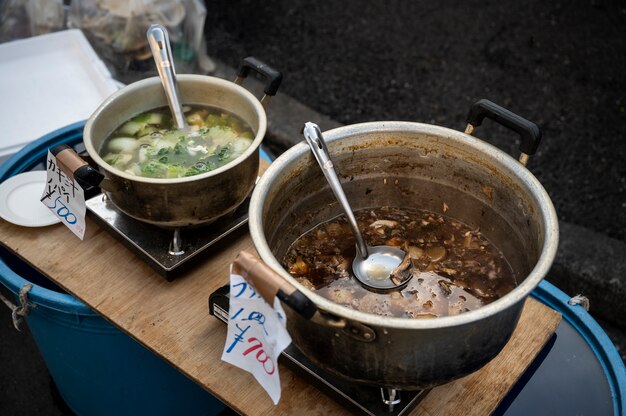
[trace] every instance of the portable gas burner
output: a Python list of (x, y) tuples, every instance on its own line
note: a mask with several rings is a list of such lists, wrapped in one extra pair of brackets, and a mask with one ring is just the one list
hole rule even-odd
[[(292, 343), (280, 354), (281, 362), (300, 375), (317, 388), (354, 413), (372, 416), (399, 416), (408, 414), (430, 390), (410, 391), (400, 391), (383, 387), (370, 386), (352, 383), (332, 375), (318, 367), (304, 356)], [(225, 285), (209, 296), (209, 312), (221, 321), (227, 324), (229, 316), (229, 286)]]
[(87, 208), (92, 215), (92, 219), (102, 227), (110, 232), (128, 248), (134, 252), (160, 274), (170, 281), (190, 263), (192, 259), (196, 259), (202, 254), (207, 254), (208, 248), (247, 223), (249, 199), (245, 200), (236, 210), (233, 214), (223, 217), (217, 222), (202, 227), (166, 229), (134, 219), (123, 213), (103, 194), (99, 194), (86, 201)]

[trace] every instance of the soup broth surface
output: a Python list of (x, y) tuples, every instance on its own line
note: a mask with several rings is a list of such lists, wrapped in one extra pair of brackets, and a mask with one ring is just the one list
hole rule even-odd
[(431, 318), (458, 314), (476, 309), (495, 300), (511, 291), (516, 285), (512, 269), (499, 250), (484, 237), (480, 232), (451, 217), (422, 210), (387, 207), (355, 211), (355, 216), (366, 243), (370, 246), (385, 245), (401, 247), (411, 257), (408, 271), (413, 276), (405, 287), (385, 293), (377, 293), (364, 288), (353, 276), (351, 265), (356, 253), (356, 243), (348, 223), (343, 215), (317, 226), (300, 237), (292, 244), (283, 260), (283, 265), (301, 284), (333, 302), (364, 312), (393, 317), (418, 318)]
[(252, 129), (240, 118), (223, 110), (204, 106), (183, 106), (184, 114), (189, 127), (186, 131), (177, 129), (168, 107), (161, 107), (141, 114), (124, 123), (103, 142), (100, 153), (104, 161), (121, 171), (139, 176), (158, 178), (178, 178), (201, 174), (218, 168), (232, 161), (244, 153), (252, 143), (254, 136)]

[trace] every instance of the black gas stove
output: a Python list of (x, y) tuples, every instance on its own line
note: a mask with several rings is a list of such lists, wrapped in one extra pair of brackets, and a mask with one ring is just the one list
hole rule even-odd
[[(353, 383), (330, 374), (317, 366), (305, 357), (292, 343), (282, 353), (279, 360), (320, 390), (355, 414), (375, 416), (398, 416), (408, 414), (428, 392), (428, 390), (414, 391), (403, 391)], [(211, 294), (209, 298), (209, 312), (224, 323), (228, 323), (229, 299), (229, 286), (226, 285)]]
[(180, 273), (188, 268), (195, 260), (210, 253), (208, 249), (225, 237), (247, 224), (249, 199), (245, 200), (234, 213), (223, 217), (209, 225), (187, 228), (166, 229), (134, 219), (123, 213), (103, 193), (92, 197), (86, 201), (88, 211), (92, 219), (101, 227), (108, 231), (128, 248), (149, 264), (157, 272), (168, 280), (172, 280)]

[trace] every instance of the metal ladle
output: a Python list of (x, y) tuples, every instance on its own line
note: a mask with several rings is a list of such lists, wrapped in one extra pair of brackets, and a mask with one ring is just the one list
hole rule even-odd
[(162, 25), (154, 24), (149, 27), (146, 34), (156, 65), (158, 73), (162, 83), (173, 118), (178, 129), (188, 129), (180, 101), (180, 97), (176, 81), (176, 74), (167, 30)]
[[(176, 125), (177, 129), (190, 133), (183, 112), (177, 83), (174, 62), (172, 55), (168, 32), (162, 25), (156, 24), (152, 24), (148, 29), (146, 34), (148, 41), (166, 97), (173, 118)], [(169, 254), (175, 256), (179, 256), (185, 253), (183, 239), (182, 241), (180, 228), (176, 227), (173, 236), (169, 246)]]
[(386, 246), (367, 246), (358, 227), (355, 217), (335, 171), (320, 129), (315, 123), (309, 122), (304, 124), (303, 134), (323, 173), (346, 216), (356, 240), (357, 253), (352, 264), (352, 270), (357, 280), (366, 287), (378, 291), (385, 291), (399, 288), (405, 285), (411, 279), (411, 274), (405, 272), (408, 267), (409, 256), (404, 251), (396, 247)]

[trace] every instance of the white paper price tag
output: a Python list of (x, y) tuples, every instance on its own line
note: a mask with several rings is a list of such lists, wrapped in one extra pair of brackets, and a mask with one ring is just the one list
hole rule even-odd
[(41, 202), (56, 216), (77, 236), (82, 240), (85, 232), (85, 220), (86, 206), (83, 189), (62, 171), (55, 157), (48, 150), (47, 161), (47, 180), (45, 188), (42, 194)]
[(250, 372), (269, 395), (276, 405), (279, 401), (281, 394), (279, 371), (277, 361), (279, 354), (291, 343), (291, 339), (285, 327), (286, 323), (285, 315), (279, 300), (275, 298), (273, 307), (268, 304), (242, 276), (234, 274), (231, 266), (230, 283), (230, 297), (228, 331), (225, 345), (222, 360)]

